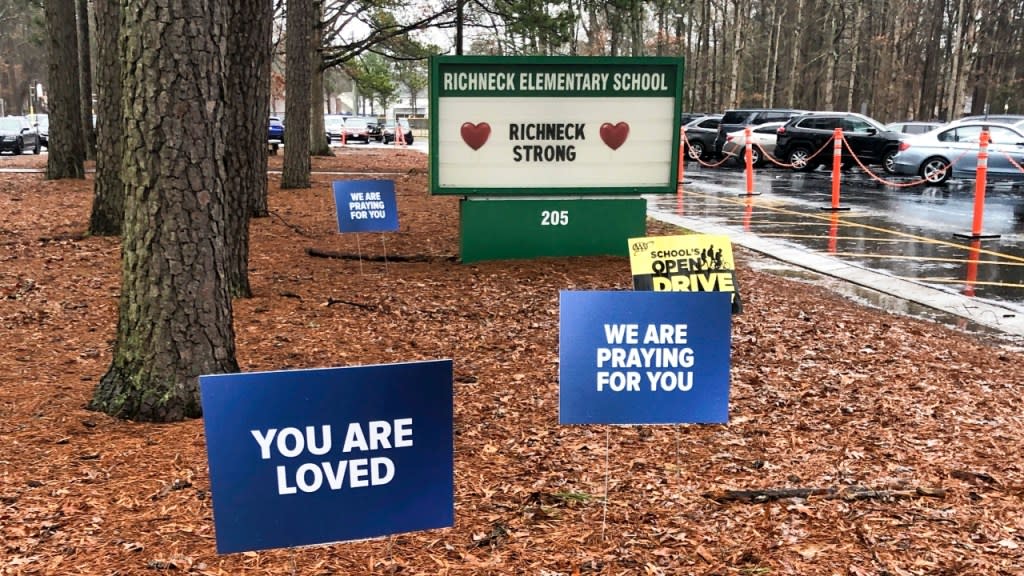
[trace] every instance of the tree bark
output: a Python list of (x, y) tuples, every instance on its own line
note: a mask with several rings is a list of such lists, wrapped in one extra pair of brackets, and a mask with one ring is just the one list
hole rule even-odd
[(287, 87), (284, 150), (284, 162), (281, 183), (281, 189), (309, 188), (311, 167), (309, 146), (310, 120), (311, 53), (310, 48), (314, 14), (313, 0), (291, 0), (288, 5), (286, 41), (286, 83)]
[(124, 217), (124, 184), (122, 178), (122, 69), (120, 53), (121, 39), (121, 9), (119, 0), (94, 0), (97, 42), (97, 110), (96, 128), (97, 132), (96, 169), (94, 184), (94, 195), (89, 227), (89, 234), (103, 236), (121, 235)]
[(850, 60), (850, 70), (848, 78), (848, 89), (845, 108), (848, 111), (855, 111), (854, 106), (855, 104), (854, 99), (857, 92), (858, 76), (860, 60), (860, 46), (862, 39), (863, 17), (863, 3), (856, 3), (853, 24), (852, 54)]
[(229, 293), (235, 297), (251, 297), (252, 292), (248, 276), (250, 218), (267, 205), (267, 119), (269, 115), (272, 8), (272, 0), (224, 0), (229, 12), (225, 83), (224, 113), (225, 135), (224, 149), (225, 176), (224, 185), (225, 209), (225, 233), (228, 256), (225, 269)]
[(322, 156), (328, 156), (332, 154), (327, 141), (324, 120), (324, 72), (322, 68), (322, 55), (320, 49), (323, 31), (323, 0), (314, 0), (314, 24), (309, 48), (311, 61), (311, 78), (310, 89), (311, 99), (309, 145), (311, 155)]
[(92, 65), (90, 45), (90, 33), (88, 0), (77, 0), (78, 45), (80, 61), (80, 85), (81, 121), (85, 159), (90, 160), (95, 159), (96, 151), (96, 134), (92, 118), (93, 112), (92, 96), (93, 92)]
[(174, 421), (202, 415), (197, 379), (200, 375), (237, 371), (231, 304), (223, 271), (226, 257), (225, 230), (223, 101), (227, 20), (225, 3), (200, 0), (136, 0), (123, 6), (125, 49), (124, 101), (126, 105), (124, 140), (125, 218), (122, 248), (122, 281), (117, 332), (111, 367), (99, 382), (90, 407), (121, 418), (144, 421)]
[(50, 96), (49, 101), (50, 129), (46, 179), (84, 178), (84, 151), (80, 113), (80, 104), (78, 43), (74, 4), (65, 0), (46, 0), (45, 9), (48, 35)]
[(789, 60), (790, 60), (790, 71), (789, 80), (786, 86), (785, 95), (785, 102), (787, 106), (792, 106), (803, 105), (798, 103), (795, 90), (797, 85), (801, 80), (801, 76), (800, 71), (803, 65), (801, 55), (800, 30), (802, 29), (804, 20), (804, 8), (805, 0), (797, 0), (797, 4), (794, 11), (795, 15), (795, 25), (796, 34), (791, 40)]

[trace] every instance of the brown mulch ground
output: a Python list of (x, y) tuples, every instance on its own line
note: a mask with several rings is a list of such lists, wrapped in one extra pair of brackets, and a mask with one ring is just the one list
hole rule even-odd
[[(339, 252), (383, 253), (378, 235), (338, 235), (328, 183), (339, 175), (315, 175), (311, 190), (281, 191), (271, 174), (270, 217), (253, 222), (251, 272), (255, 296), (234, 306), (239, 362), (245, 371), (453, 358), (455, 373), (456, 527), (357, 543), (217, 556), (202, 421), (157, 425), (119, 421), (83, 408), (110, 362), (117, 313), (120, 245), (116, 239), (83, 237), (89, 217), (91, 181), (44, 181), (42, 174), (0, 174), (0, 575), (261, 574), (448, 574), (987, 575), (1024, 573), (1024, 430), (1018, 386), (1024, 381), (1023, 355), (996, 342), (855, 304), (816, 286), (752, 270), (750, 253), (736, 251), (746, 311), (734, 318), (730, 424), (715, 426), (559, 426), (557, 412), (558, 290), (630, 288), (627, 258), (568, 258), (462, 264), (445, 259), (458, 253), (457, 199), (429, 196), (426, 158), (416, 152), (354, 148), (313, 163), (318, 170), (395, 172), (402, 231), (385, 236), (388, 254), (439, 257), (425, 262), (376, 262), (310, 257), (307, 248)], [(0, 167), (44, 163), (45, 157), (4, 157)], [(728, 490), (778, 491), (730, 501)], [(670, 232), (652, 223), (650, 235)]]

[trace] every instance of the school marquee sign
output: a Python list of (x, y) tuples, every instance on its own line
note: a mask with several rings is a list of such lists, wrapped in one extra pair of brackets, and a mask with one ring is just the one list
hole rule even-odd
[(435, 57), (431, 62), (431, 189), (434, 194), (483, 195), (635, 194), (675, 192), (683, 70), (681, 58), (548, 57), (453, 57)]

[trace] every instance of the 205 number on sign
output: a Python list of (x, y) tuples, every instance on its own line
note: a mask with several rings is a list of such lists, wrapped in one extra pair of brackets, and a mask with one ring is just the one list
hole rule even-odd
[(569, 224), (569, 210), (541, 210), (541, 226), (565, 226)]

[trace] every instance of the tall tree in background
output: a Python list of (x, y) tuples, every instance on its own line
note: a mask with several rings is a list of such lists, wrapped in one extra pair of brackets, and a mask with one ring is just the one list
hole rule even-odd
[(125, 217), (122, 247), (122, 281), (117, 332), (111, 367), (97, 385), (90, 407), (121, 418), (146, 421), (172, 421), (201, 415), (198, 376), (237, 371), (231, 301), (223, 269), (228, 256), (225, 244), (224, 152), (223, 111), (227, 4), (202, 0), (133, 0), (123, 5), (124, 69), (124, 145)]
[(90, 234), (105, 236), (121, 235), (124, 218), (124, 184), (122, 178), (123, 133), (121, 48), (123, 43), (120, 33), (121, 27), (121, 0), (94, 0), (97, 42), (97, 127), (96, 172), (94, 182), (94, 195), (89, 227)]
[(310, 148), (308, 144), (310, 136), (311, 82), (311, 43), (314, 21), (314, 0), (290, 0), (288, 4), (285, 45), (286, 55), (286, 110), (284, 160), (281, 189), (310, 188)]
[(81, 119), (85, 159), (95, 159), (96, 147), (96, 134), (92, 116), (93, 112), (93, 87), (90, 33), (89, 5), (88, 0), (77, 0), (77, 15), (80, 68), (80, 85)]
[(229, 255), (225, 267), (229, 293), (236, 297), (251, 297), (251, 289), (248, 278), (249, 236), (250, 217), (257, 214), (267, 203), (267, 120), (269, 112), (272, 11), (271, 0), (224, 0), (228, 10), (229, 40), (226, 46), (224, 121), (226, 134), (224, 160), (226, 177), (224, 181), (225, 211), (225, 234)]
[(44, 81), (47, 73), (46, 30), (45, 13), (40, 0), (0, 0), (0, 99), (3, 115), (28, 115), (32, 112), (39, 112), (35, 96), (36, 84)]
[(84, 147), (80, 114), (79, 66), (77, 32), (74, 3), (63, 0), (47, 0), (45, 6), (49, 53), (49, 81), (50, 129), (46, 178), (51, 179), (74, 178), (84, 178)]
[(309, 143), (311, 154), (321, 156), (331, 155), (329, 143), (325, 137), (324, 106), (324, 72), (322, 66), (322, 52), (318, 49), (321, 45), (324, 30), (323, 7), (323, 0), (314, 0), (314, 17), (310, 48), (311, 65), (310, 82), (310, 103), (311, 107)]
[[(420, 92), (428, 86), (429, 80), (423, 61), (403, 61), (398, 63), (397, 68), (397, 78), (399, 83), (409, 91), (410, 97), (410, 107), (414, 115), (418, 109), (418, 96)], [(435, 48), (435, 52), (440, 51)]]
[(364, 95), (370, 102), (370, 114), (374, 114), (373, 102), (381, 102), (382, 110), (386, 110), (389, 103), (393, 102), (398, 89), (393, 80), (393, 73), (391, 63), (381, 55), (371, 52), (362, 55), (355, 60), (354, 65), (349, 67), (349, 73), (359, 88), (360, 93)]

